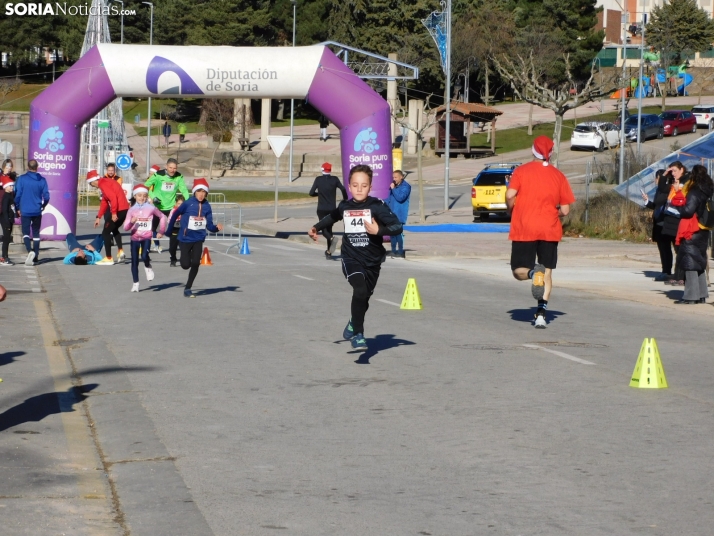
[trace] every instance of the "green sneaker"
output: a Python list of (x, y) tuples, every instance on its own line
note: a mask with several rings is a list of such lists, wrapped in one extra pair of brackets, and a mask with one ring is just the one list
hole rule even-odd
[(351, 340), (354, 335), (353, 326), (350, 318), (343, 332), (343, 338), (346, 340)]
[(351, 340), (351, 345), (353, 350), (368, 350), (365, 337), (361, 333), (353, 336)]

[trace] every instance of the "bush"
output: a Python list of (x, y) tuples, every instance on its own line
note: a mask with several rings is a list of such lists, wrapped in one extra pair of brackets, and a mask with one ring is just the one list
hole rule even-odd
[(584, 236), (605, 239), (625, 239), (640, 242), (646, 242), (650, 240), (652, 229), (652, 211), (627, 200), (612, 190), (591, 198), (588, 209), (588, 223), (585, 222), (585, 216), (586, 208), (584, 200), (578, 200), (571, 208), (570, 214), (564, 219), (563, 227), (565, 236)]

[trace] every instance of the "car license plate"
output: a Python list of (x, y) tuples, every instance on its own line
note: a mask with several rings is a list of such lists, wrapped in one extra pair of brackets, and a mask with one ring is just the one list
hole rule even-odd
[(507, 207), (508, 206), (504, 203), (491, 203), (489, 206), (489, 208), (494, 209), (506, 209)]

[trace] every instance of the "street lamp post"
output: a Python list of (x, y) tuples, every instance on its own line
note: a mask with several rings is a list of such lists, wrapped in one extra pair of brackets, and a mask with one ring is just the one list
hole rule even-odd
[(642, 25), (640, 52), (639, 77), (637, 86), (638, 96), (638, 127), (637, 150), (638, 161), (641, 156), (641, 138), (640, 133), (642, 109), (643, 80), (644, 70), (644, 53), (645, 31), (645, 26), (647, 21), (647, 17), (644, 11), (644, 0), (643, 0)]
[[(294, 99), (291, 99), (290, 126), (290, 139), (289, 162), (289, 182), (293, 182), (293, 156), (294, 134)], [(292, 46), (295, 47), (296, 35), (296, 12), (297, 0), (291, 0), (293, 7), (293, 16), (292, 39)]]
[[(147, 129), (147, 144), (146, 167), (146, 175), (148, 176), (150, 172), (151, 162), (151, 157), (150, 153), (151, 149), (151, 107), (152, 101), (150, 96), (148, 99)], [(153, 45), (153, 14), (154, 6), (152, 2), (143, 1), (142, 4), (150, 5), (150, 45)]]
[(450, 104), (451, 96), (450, 78), (451, 74), (451, 0), (447, 0), (447, 25), (446, 48), (446, 91), (445, 95), (446, 107), (445, 142), (444, 148), (445, 152), (444, 190), (444, 210), (449, 211), (449, 181), (450, 149), (450, 130), (451, 124), (450, 120), (451, 110)]
[(626, 75), (627, 39), (626, 35), (627, 27), (627, 16), (623, 10), (622, 21), (623, 32), (622, 35), (622, 87), (620, 88), (621, 96), (621, 119), (620, 131), (621, 136), (620, 145), (619, 171), (618, 184), (622, 184), (624, 180), (625, 154), (626, 135), (625, 126), (626, 101), (625, 97), (627, 92)]
[(120, 44), (123, 44), (123, 40), (124, 20), (124, 2), (121, 0), (112, 0), (113, 2), (120, 3), (121, 5), (121, 17)]

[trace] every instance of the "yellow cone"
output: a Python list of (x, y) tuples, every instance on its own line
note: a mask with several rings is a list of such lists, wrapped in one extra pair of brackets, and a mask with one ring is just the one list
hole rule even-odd
[(654, 338), (645, 338), (642, 344), (636, 365), (629, 386), (637, 388), (668, 388), (667, 381), (656, 341)]
[(400, 309), (411, 310), (422, 310), (423, 308), (416, 282), (414, 278), (409, 278), (407, 284)]

